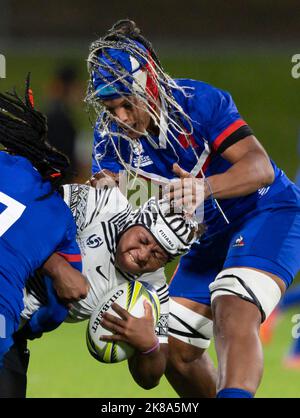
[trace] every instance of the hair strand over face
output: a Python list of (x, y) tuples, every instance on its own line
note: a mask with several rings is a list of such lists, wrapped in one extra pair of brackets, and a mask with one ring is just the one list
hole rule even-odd
[[(143, 104), (155, 124), (159, 126), (160, 115), (156, 109), (156, 100), (144, 90), (142, 86), (136, 81), (131, 73), (125, 69), (123, 65), (109, 54), (109, 50), (117, 50), (125, 52), (139, 63), (141, 67), (147, 67), (151, 77), (155, 79), (161, 104), (160, 112), (164, 115), (168, 122), (167, 130), (161, 132), (164, 139), (170, 146), (176, 155), (176, 152), (169, 136), (182, 146), (178, 140), (178, 134), (184, 135), (190, 144), (190, 136), (193, 132), (192, 121), (173, 97), (172, 89), (178, 90), (187, 97), (187, 87), (181, 87), (165, 73), (159, 60), (151, 44), (141, 33), (135, 22), (126, 19), (116, 22), (105, 36), (100, 38), (91, 44), (88, 60), (88, 70), (90, 74), (90, 79), (85, 101), (94, 108), (97, 116), (100, 133), (110, 140), (120, 161), (126, 170), (130, 172), (119, 151), (119, 147), (115, 145), (115, 138), (118, 142), (123, 139), (127, 140), (131, 148), (131, 154), (133, 154), (132, 140), (122, 128), (111, 129), (114, 122), (118, 125), (118, 119), (107, 110), (98, 96), (99, 92), (95, 87), (93, 81), (93, 74), (97, 74), (108, 87), (120, 81), (130, 94), (127, 98), (134, 108), (138, 106), (130, 99), (130, 95), (138, 98), (139, 103)], [(101, 169), (101, 159), (105, 156), (96, 151), (95, 153), (100, 171)], [(109, 75), (113, 82), (105, 77), (104, 73)], [(138, 88), (133, 90), (133, 80)], [(146, 134), (147, 140), (151, 139), (150, 135)], [(142, 136), (146, 133), (137, 132)], [(125, 97), (120, 90), (120, 96)]]

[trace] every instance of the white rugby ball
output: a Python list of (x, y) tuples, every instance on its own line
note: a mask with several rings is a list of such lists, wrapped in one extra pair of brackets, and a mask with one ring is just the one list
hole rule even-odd
[(89, 320), (86, 336), (87, 346), (91, 355), (100, 362), (109, 363), (116, 363), (130, 358), (134, 353), (134, 348), (125, 342), (108, 342), (99, 340), (101, 335), (112, 335), (112, 333), (101, 326), (101, 322), (103, 313), (107, 312), (113, 315), (118, 316), (116, 312), (111, 307), (112, 303), (117, 303), (132, 315), (138, 318), (145, 315), (143, 301), (146, 299), (152, 308), (154, 320), (154, 327), (157, 323), (160, 315), (160, 303), (157, 295), (153, 287), (147, 283), (143, 283), (138, 281), (129, 281), (114, 288), (103, 297), (94, 311)]

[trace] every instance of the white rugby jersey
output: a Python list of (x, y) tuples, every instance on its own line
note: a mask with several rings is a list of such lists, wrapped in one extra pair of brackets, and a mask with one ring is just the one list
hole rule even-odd
[[(167, 341), (169, 302), (168, 289), (163, 268), (151, 273), (146, 273), (138, 277), (120, 271), (115, 265), (115, 255), (118, 237), (132, 209), (127, 200), (117, 187), (110, 188), (106, 187), (98, 189), (86, 185), (73, 184), (63, 186), (65, 203), (70, 207), (77, 226), (77, 242), (80, 248), (82, 257), (83, 273), (89, 282), (90, 288), (86, 298), (72, 304), (66, 322), (76, 322), (88, 319), (102, 297), (113, 288), (127, 280), (134, 279), (147, 282), (153, 286), (158, 294), (161, 306), (160, 319), (156, 331), (161, 343)], [(22, 313), (23, 319), (29, 319), (33, 312), (40, 306), (46, 303), (46, 295), (42, 277), (38, 275), (27, 282), (24, 303), (25, 307)]]

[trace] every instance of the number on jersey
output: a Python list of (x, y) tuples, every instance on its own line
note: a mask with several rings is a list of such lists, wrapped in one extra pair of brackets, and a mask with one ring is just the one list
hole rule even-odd
[(0, 237), (20, 218), (26, 207), (26, 206), (16, 200), (1, 192), (0, 193), (0, 203), (7, 207), (0, 213)]

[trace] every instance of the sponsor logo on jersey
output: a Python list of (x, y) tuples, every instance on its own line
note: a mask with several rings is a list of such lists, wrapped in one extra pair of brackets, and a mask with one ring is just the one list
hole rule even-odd
[(153, 164), (153, 162), (151, 158), (147, 155), (144, 155), (144, 150), (142, 144), (138, 141), (133, 141), (133, 145), (132, 145), (134, 157), (133, 158), (132, 165), (135, 167), (142, 167), (147, 166)]
[(101, 238), (95, 234), (92, 234), (86, 241), (86, 245), (90, 248), (96, 248), (100, 247), (103, 243), (103, 242), (102, 238)]
[(270, 186), (266, 187), (265, 187), (258, 189), (258, 193), (260, 197), (261, 197), (267, 194), (270, 188)]
[(234, 247), (241, 247), (245, 245), (245, 244), (243, 236), (240, 235), (236, 240), (233, 246)]
[(173, 247), (174, 249), (175, 245), (170, 239), (165, 232), (161, 229), (158, 232), (158, 234), (162, 237), (165, 242), (166, 240), (166, 244), (167, 242), (172, 249)]
[(96, 267), (96, 272), (102, 277), (106, 280), (109, 281), (109, 278), (105, 276), (103, 272), (101, 270), (102, 266), (100, 265)]
[(107, 311), (110, 307), (124, 292), (124, 291), (120, 289), (102, 306), (93, 324), (92, 328), (91, 328), (94, 333), (96, 332), (99, 325), (101, 323), (103, 314)]

